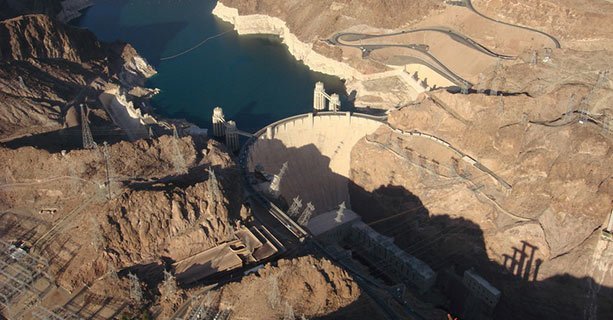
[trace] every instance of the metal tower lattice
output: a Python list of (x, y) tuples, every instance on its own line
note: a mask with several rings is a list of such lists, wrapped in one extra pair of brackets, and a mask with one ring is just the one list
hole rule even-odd
[(315, 209), (314, 205), (310, 202), (309, 202), (304, 210), (300, 216), (298, 220), (298, 224), (305, 226), (309, 221)]
[(296, 196), (293, 200), (293, 202), (288, 211), (288, 216), (290, 216), (292, 218), (297, 218), (300, 212), (299, 212), (302, 207), (302, 201), (299, 196)]
[(92, 149), (96, 148), (96, 144), (91, 133), (91, 131), (89, 127), (89, 121), (87, 116), (88, 114), (85, 110), (84, 106), (81, 103), (80, 108), (81, 120), (82, 132), (82, 136), (83, 148), (88, 149)]
[(278, 197), (280, 192), (280, 184), (283, 177), (286, 173), (288, 168), (288, 162), (285, 162), (277, 175), (274, 176), (273, 180), (270, 185), (270, 191), (274, 196)]
[(185, 173), (186, 171), (186, 167), (185, 160), (183, 156), (179, 147), (179, 142), (180, 140), (179, 135), (177, 129), (175, 125), (172, 126), (173, 136), (173, 141), (172, 143), (174, 151), (173, 156), (173, 164), (176, 173)]
[(143, 300), (143, 293), (139, 278), (134, 274), (130, 273), (129, 272), (128, 277), (130, 284), (130, 296), (132, 300), (138, 304), (140, 304)]
[(111, 173), (110, 160), (110, 156), (108, 148), (108, 142), (104, 141), (102, 150), (103, 156), (105, 162), (106, 180), (105, 184), (107, 189), (107, 198), (109, 201), (112, 197), (111, 182)]

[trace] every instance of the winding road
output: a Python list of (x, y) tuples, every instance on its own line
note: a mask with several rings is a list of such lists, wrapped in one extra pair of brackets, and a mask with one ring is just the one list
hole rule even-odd
[[(434, 26), (434, 27), (421, 28), (386, 34), (372, 34), (345, 32), (337, 33), (327, 40), (330, 43), (337, 46), (344, 46), (357, 48), (361, 50), (363, 57), (367, 57), (372, 51), (387, 48), (403, 48), (416, 51), (426, 56), (434, 62), (435, 66), (423, 59), (416, 57), (408, 57), (408, 58), (433, 70), (448, 80), (463, 88), (471, 88), (472, 84), (451, 70), (446, 66), (431, 53), (428, 45), (411, 43), (405, 44), (387, 44), (383, 43), (365, 44), (354, 44), (353, 42), (369, 39), (373, 39), (420, 32), (432, 32), (441, 33), (449, 36), (452, 40), (472, 49), (480, 52), (491, 57), (507, 60), (513, 60), (518, 57), (497, 53), (469, 37), (459, 32), (453, 30), (447, 27)], [(545, 36), (551, 40), (556, 48), (561, 48), (560, 42), (554, 37), (544, 32), (532, 28), (516, 25), (501, 21), (488, 17), (476, 10), (470, 0), (465, 0), (452, 5), (463, 6), (477, 15), (483, 18), (493, 22), (541, 34)]]
[(561, 48), (561, 45), (559, 41), (554, 37), (542, 31), (532, 28), (513, 24), (494, 19), (487, 16), (483, 14), (476, 10), (472, 4), (471, 0), (464, 0), (465, 4), (466, 7), (473, 12), (481, 17), (491, 21), (505, 25), (522, 29), (538, 33), (547, 37), (553, 42), (556, 48)]

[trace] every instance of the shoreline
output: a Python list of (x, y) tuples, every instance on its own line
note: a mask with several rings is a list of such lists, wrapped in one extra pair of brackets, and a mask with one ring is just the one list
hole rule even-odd
[(304, 63), (310, 70), (338, 77), (345, 81), (346, 92), (350, 95), (355, 92), (355, 108), (362, 109), (391, 109), (407, 102), (407, 97), (399, 97), (382, 90), (368, 90), (368, 83), (386, 78), (394, 77), (409, 90), (408, 99), (413, 101), (421, 93), (425, 91), (418, 83), (407, 76), (407, 71), (402, 67), (394, 68), (390, 67), (391, 70), (369, 74), (364, 74), (347, 64), (322, 55), (313, 49), (313, 44), (302, 42), (287, 26), (286, 22), (278, 18), (260, 14), (246, 15), (240, 15), (238, 9), (226, 6), (218, 1), (211, 14), (224, 21), (232, 24), (239, 35), (247, 35), (268, 34), (278, 36), (289, 52), (295, 59)]

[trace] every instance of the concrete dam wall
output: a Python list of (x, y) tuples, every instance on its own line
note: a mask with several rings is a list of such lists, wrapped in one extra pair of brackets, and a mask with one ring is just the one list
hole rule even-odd
[(284, 163), (288, 164), (287, 169), (280, 181), (280, 196), (290, 203), (294, 197), (299, 196), (304, 204), (311, 202), (315, 207), (315, 215), (335, 210), (343, 200), (349, 206), (348, 180), (350, 168), (350, 155), (352, 149), (359, 139), (374, 132), (383, 123), (376, 117), (348, 112), (322, 112), (315, 114), (311, 113), (292, 117), (271, 124), (256, 133), (257, 138), (247, 152), (247, 169), (253, 173), (258, 165), (265, 172), (275, 175), (279, 173)]

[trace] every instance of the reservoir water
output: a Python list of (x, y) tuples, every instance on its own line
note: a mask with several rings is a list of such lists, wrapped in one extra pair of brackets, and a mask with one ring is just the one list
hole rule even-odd
[[(311, 71), (301, 62), (292, 57), (278, 37), (263, 35), (252, 35), (240, 36), (233, 30), (233, 26), (214, 17), (211, 12), (217, 2), (209, 0), (96, 0), (95, 5), (84, 11), (83, 16), (73, 21), (74, 25), (87, 28), (93, 32), (103, 41), (124, 41), (133, 45), (144, 58), (155, 67), (159, 73), (148, 81), (148, 86), (161, 89), (161, 93), (151, 99), (157, 113), (170, 118), (184, 118), (202, 127), (210, 128), (212, 109), (218, 105), (223, 108), (227, 120), (235, 120), (241, 130), (252, 132), (272, 122), (293, 115), (310, 111), (312, 107), (313, 88), (316, 81), (324, 81), (328, 93), (338, 93), (343, 97), (347, 96), (341, 79)], [(209, 38), (216, 35), (197, 48), (173, 59), (164, 59), (189, 49)]]

